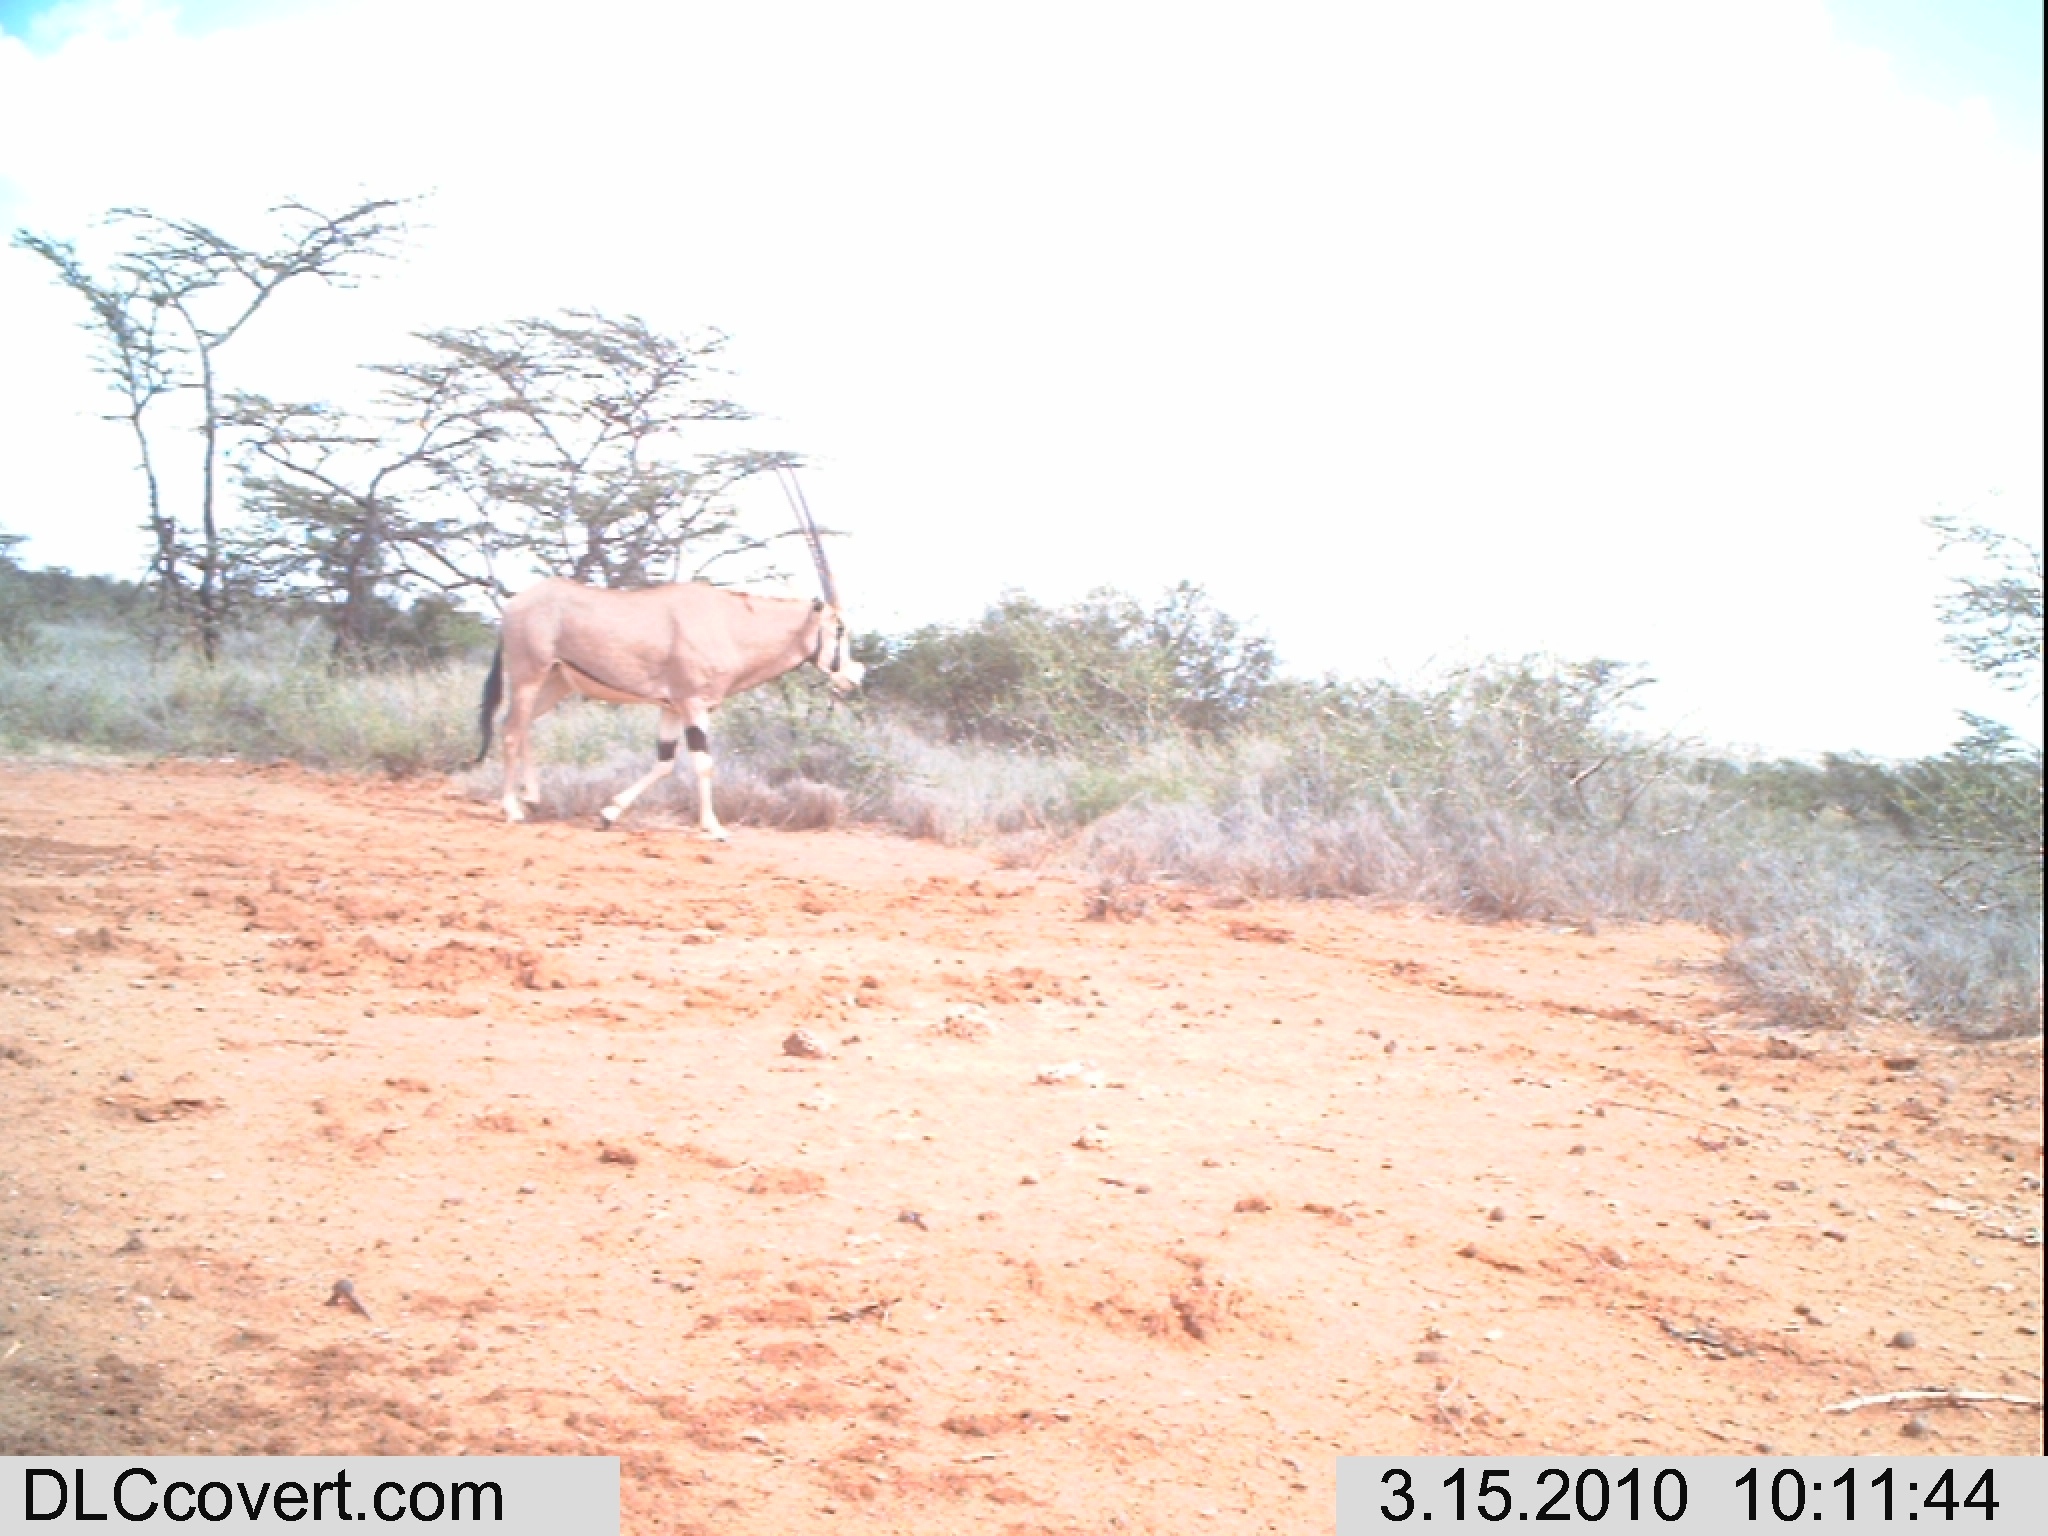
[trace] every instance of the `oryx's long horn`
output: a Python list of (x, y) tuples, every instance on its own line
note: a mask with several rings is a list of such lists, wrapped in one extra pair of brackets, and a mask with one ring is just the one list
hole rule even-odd
[(826, 603), (836, 609), (840, 603), (820, 533), (792, 468), (782, 466), (778, 473), (811, 552)]

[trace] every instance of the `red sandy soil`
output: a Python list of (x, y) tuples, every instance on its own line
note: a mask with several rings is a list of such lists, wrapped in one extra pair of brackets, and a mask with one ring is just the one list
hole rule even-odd
[[(222, 765), (10, 765), (0, 779), (0, 1453), (616, 1453), (628, 1531), (1300, 1531), (1328, 1528), (1339, 1454), (2042, 1453), (2038, 1407), (1906, 1401), (1829, 1412), (1847, 1400), (1926, 1387), (2041, 1397), (2041, 1042), (1968, 1046), (1896, 1029), (1800, 1036), (1741, 1013), (1717, 970), (1720, 941), (1692, 928), (1485, 927), (1349, 903), (1248, 903), (1173, 885), (1103, 890), (1089, 877), (866, 832), (738, 832), (722, 847), (671, 827), (509, 826), (450, 787)], [(370, 1315), (326, 1303), (346, 1277)], [(787, 1054), (800, 1029), (828, 1054)]]

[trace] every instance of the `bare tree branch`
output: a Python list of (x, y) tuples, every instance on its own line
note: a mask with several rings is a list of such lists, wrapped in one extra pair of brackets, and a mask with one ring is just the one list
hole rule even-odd
[[(14, 243), (52, 263), (61, 282), (85, 299), (91, 315), (87, 328), (99, 339), (93, 365), (114, 383), (137, 444), (148, 488), (153, 575), (167, 603), (182, 610), (188, 602), (205, 656), (216, 657), (231, 591), (217, 490), (225, 417), (219, 355), (287, 283), (306, 276), (339, 286), (352, 286), (362, 265), (392, 255), (406, 227), (396, 216), (407, 200), (371, 199), (332, 216), (294, 199), (269, 210), (281, 230), (278, 243), (268, 248), (244, 246), (206, 225), (131, 207), (116, 208), (101, 222), (125, 240), (106, 278), (93, 276), (69, 242), (20, 230)], [(186, 391), (196, 393), (202, 446), (196, 549), (190, 533), (165, 506), (150, 439), (151, 407), (168, 394)]]

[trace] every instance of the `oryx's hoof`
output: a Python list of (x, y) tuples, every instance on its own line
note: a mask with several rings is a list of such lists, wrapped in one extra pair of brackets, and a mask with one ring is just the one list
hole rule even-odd
[(623, 813), (615, 808), (608, 806), (599, 812), (595, 824), (597, 830), (608, 831), (615, 828)]

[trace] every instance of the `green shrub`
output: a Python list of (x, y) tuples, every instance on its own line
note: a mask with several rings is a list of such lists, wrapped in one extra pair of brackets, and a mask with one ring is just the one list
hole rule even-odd
[(1214, 607), (1200, 588), (1181, 582), (1149, 610), (1127, 595), (1103, 589), (1064, 609), (1049, 608), (1021, 594), (1009, 593), (973, 624), (959, 627), (931, 626), (874, 648), (868, 688), (878, 700), (929, 719), (947, 739), (1070, 753), (1115, 751), (1177, 733), (1208, 740), (1227, 735), (1250, 717), (1271, 684), (1275, 663), (1271, 645)]

